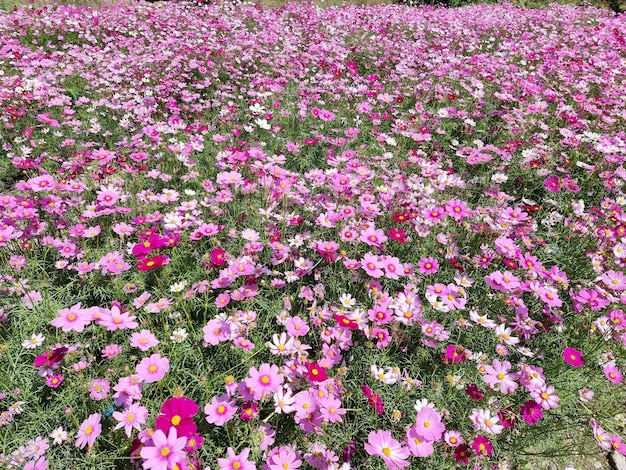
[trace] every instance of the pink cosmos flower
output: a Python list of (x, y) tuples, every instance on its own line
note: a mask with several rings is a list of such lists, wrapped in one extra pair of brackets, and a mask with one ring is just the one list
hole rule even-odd
[(161, 380), (169, 370), (169, 360), (160, 356), (159, 354), (152, 354), (149, 358), (145, 358), (137, 365), (136, 370), (137, 374), (141, 380), (147, 383), (152, 383)]
[(205, 404), (204, 412), (206, 415), (206, 422), (220, 426), (231, 420), (237, 411), (237, 407), (235, 401), (229, 401), (229, 398), (226, 394), (219, 397), (213, 397), (210, 403)]
[(110, 390), (110, 382), (105, 379), (93, 379), (89, 387), (90, 394), (90, 398), (95, 399), (93, 400), (99, 401), (107, 398)]
[(416, 423), (414, 427), (417, 434), (428, 441), (440, 441), (445, 430), (445, 426), (441, 421), (441, 415), (433, 409), (429, 407), (423, 407), (418, 413), (416, 419)]
[(46, 174), (28, 180), (28, 184), (30, 185), (33, 192), (47, 191), (53, 189), (56, 184), (54, 178), (51, 176)]
[(117, 420), (118, 423), (113, 430), (121, 429), (123, 427), (128, 438), (130, 438), (132, 433), (132, 428), (141, 431), (141, 426), (145, 424), (149, 413), (147, 408), (143, 407), (138, 403), (134, 403), (121, 412), (117, 411), (113, 413), (113, 418)]
[(59, 316), (51, 321), (51, 325), (61, 329), (65, 332), (74, 331), (79, 332), (83, 332), (85, 327), (91, 323), (92, 319), (92, 314), (81, 308), (81, 302), (67, 309), (62, 309), (57, 312)]
[(608, 289), (621, 291), (626, 290), (626, 277), (623, 272), (619, 271), (609, 270), (604, 273), (601, 277), (602, 282), (606, 285)]
[(55, 374), (48, 376), (46, 379), (46, 386), (53, 388), (58, 388), (63, 381), (64, 380), (64, 376), (60, 374)]
[(278, 449), (275, 448), (270, 451), (270, 455), (267, 460), (267, 465), (270, 470), (294, 470), (301, 467), (302, 461), (297, 453), (287, 446), (284, 446)]
[(304, 336), (308, 333), (310, 329), (307, 323), (303, 319), (298, 316), (294, 316), (289, 318), (286, 322), (285, 325), (288, 334), (293, 337), (297, 337)]
[(100, 308), (100, 316), (101, 318), (99, 324), (106, 327), (107, 331), (115, 331), (119, 329), (135, 329), (139, 324), (135, 321), (136, 317), (131, 315), (127, 312), (121, 312), (118, 306), (113, 306), (110, 310), (108, 309)]
[(418, 270), (421, 274), (430, 275), (436, 273), (439, 267), (439, 263), (437, 259), (432, 257), (421, 258), (417, 265), (418, 266)]
[(148, 351), (152, 347), (156, 346), (160, 343), (154, 335), (148, 330), (145, 329), (138, 332), (133, 333), (130, 337), (130, 345), (139, 349), (144, 352)]
[(186, 455), (184, 451), (187, 441), (187, 437), (178, 437), (175, 428), (171, 428), (166, 436), (162, 430), (155, 430), (151, 437), (153, 444), (142, 447), (140, 451), (141, 458), (144, 459), (143, 466), (144, 469), (164, 470), (173, 468), (176, 463), (186, 461)]
[(433, 442), (426, 440), (423, 436), (419, 435), (415, 425), (407, 430), (407, 441), (410, 451), (413, 456), (422, 457), (426, 457), (432, 454), (434, 450)]
[(235, 454), (234, 450), (228, 446), (227, 451), (227, 458), (218, 458), (218, 465), (221, 470), (256, 470), (256, 464), (253, 462), (247, 460), (248, 456), (250, 452), (250, 448), (246, 447), (242, 451), (239, 455)]
[(209, 344), (213, 345), (217, 345), (219, 342), (228, 340), (230, 336), (231, 330), (231, 325), (220, 319), (214, 319), (209, 321), (203, 329), (204, 335), (204, 341)]
[(618, 368), (612, 365), (608, 365), (604, 366), (603, 371), (606, 377), (612, 382), (618, 385), (622, 383), (623, 378), (622, 374), (618, 369)]
[(328, 397), (323, 399), (318, 402), (320, 411), (322, 418), (325, 422), (335, 423), (336, 422), (342, 422), (342, 415), (346, 414), (346, 410), (343, 408), (341, 408), (341, 402), (338, 398), (332, 397)]
[(516, 390), (519, 385), (513, 380), (517, 378), (517, 374), (509, 374), (509, 370), (511, 369), (511, 363), (507, 361), (501, 362), (496, 359), (493, 362), (493, 366), (488, 365), (484, 366), (485, 371), (485, 375), (483, 375), (483, 380), (489, 385), (492, 390), (497, 390), (504, 394), (510, 393)]
[(254, 367), (249, 368), (249, 373), (250, 377), (245, 380), (246, 385), (251, 389), (255, 400), (257, 400), (274, 393), (280, 389), (285, 377), (279, 373), (279, 369), (278, 365), (265, 363), (260, 366), (258, 370)]
[(530, 392), (532, 399), (540, 405), (546, 410), (553, 408), (557, 408), (559, 403), (560, 399), (555, 393), (555, 386), (548, 386), (544, 384), (540, 387), (536, 388)]
[(452, 217), (457, 220), (461, 220), (464, 218), (471, 216), (472, 211), (469, 208), (465, 202), (457, 199), (451, 199), (446, 203), (445, 207), (446, 213)]
[(380, 262), (378, 257), (367, 252), (364, 256), (360, 262), (360, 267), (370, 276), (374, 278), (379, 278), (383, 276), (384, 272), (382, 268), (384, 267), (384, 263)]
[(372, 227), (362, 231), (359, 238), (362, 241), (371, 246), (379, 246), (387, 240), (387, 237), (381, 229), (377, 229)]
[(408, 458), (410, 454), (410, 450), (402, 445), (396, 440), (392, 438), (390, 431), (379, 430), (370, 432), (368, 436), (368, 441), (364, 446), (366, 451), (369, 455), (381, 457), (388, 468), (393, 470), (409, 466)]
[(23, 468), (23, 470), (47, 470), (48, 468), (49, 463), (45, 457), (41, 455), (37, 460), (37, 456), (35, 456), (32, 460), (27, 463)]
[(89, 416), (80, 426), (78, 431), (75, 445), (82, 450), (87, 445), (89, 450), (92, 448), (97, 437), (101, 434), (102, 428), (100, 422), (101, 416), (98, 412)]

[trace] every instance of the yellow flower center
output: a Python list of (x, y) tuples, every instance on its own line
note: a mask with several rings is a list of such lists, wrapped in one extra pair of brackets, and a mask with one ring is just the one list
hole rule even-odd
[(179, 425), (181, 421), (181, 417), (178, 415), (174, 415), (171, 420), (171, 424), (175, 426)]

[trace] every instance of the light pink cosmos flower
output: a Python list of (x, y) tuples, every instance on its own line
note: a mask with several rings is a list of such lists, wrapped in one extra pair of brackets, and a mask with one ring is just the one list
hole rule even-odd
[(87, 418), (80, 426), (78, 431), (75, 445), (82, 450), (86, 445), (90, 449), (92, 448), (97, 437), (101, 434), (102, 428), (100, 422), (102, 416), (98, 413), (94, 413)]
[(47, 470), (48, 468), (49, 463), (46, 458), (42, 456), (37, 459), (37, 455), (34, 458), (23, 467), (23, 470)]
[(445, 426), (441, 420), (441, 415), (433, 409), (429, 407), (424, 407), (417, 413), (415, 428), (416, 433), (428, 441), (440, 441), (445, 430)]
[(139, 349), (144, 352), (148, 351), (152, 347), (157, 346), (160, 342), (153, 333), (148, 330), (144, 329), (139, 332), (133, 333), (130, 337), (130, 345)]
[(219, 397), (213, 397), (210, 403), (205, 404), (204, 412), (206, 415), (206, 422), (220, 426), (231, 420), (238, 410), (234, 400), (230, 401), (228, 395), (225, 394)]
[(623, 378), (622, 374), (618, 369), (618, 368), (612, 365), (608, 365), (604, 366), (603, 371), (606, 377), (612, 382), (618, 385), (622, 383)]
[(548, 386), (544, 383), (542, 386), (536, 388), (530, 392), (532, 399), (546, 410), (553, 408), (557, 408), (560, 398), (556, 395), (554, 386)]
[(387, 236), (385, 234), (383, 230), (370, 227), (361, 232), (359, 239), (370, 246), (374, 246), (378, 247), (387, 240)]
[(121, 312), (118, 306), (114, 306), (110, 309), (100, 308), (100, 313), (101, 319), (99, 324), (106, 327), (107, 331), (115, 331), (119, 329), (135, 329), (139, 324), (135, 321), (136, 317), (131, 315), (127, 312)]
[(393, 470), (409, 466), (408, 458), (410, 454), (410, 450), (402, 445), (396, 440), (392, 438), (390, 431), (379, 430), (370, 432), (368, 436), (368, 442), (363, 446), (369, 455), (381, 457), (389, 469)]
[(418, 432), (415, 425), (408, 429), (406, 437), (410, 452), (413, 456), (422, 457), (426, 457), (432, 454), (434, 450), (433, 442), (425, 439)]
[(253, 462), (247, 460), (248, 456), (250, 452), (250, 448), (244, 448), (238, 456), (231, 447), (227, 447), (227, 458), (218, 458), (218, 465), (221, 470), (256, 470), (256, 464)]
[(280, 448), (275, 448), (271, 450), (266, 463), (269, 470), (294, 470), (301, 467), (302, 461), (297, 453), (293, 449), (288, 446), (283, 446)]
[(501, 362), (496, 359), (493, 362), (493, 366), (487, 365), (484, 366), (485, 372), (483, 379), (490, 387), (493, 390), (499, 391), (505, 395), (514, 391), (519, 387), (515, 380), (517, 377), (517, 373), (509, 374), (511, 367), (511, 363), (507, 361)]
[(73, 331), (80, 332), (84, 331), (84, 328), (92, 322), (92, 315), (90, 311), (81, 308), (81, 302), (67, 309), (62, 309), (57, 312), (59, 316), (51, 321), (51, 325), (61, 329), (65, 332)]
[(213, 345), (217, 345), (219, 342), (228, 340), (230, 336), (231, 330), (231, 326), (222, 319), (211, 319), (203, 329), (204, 337), (204, 341), (209, 344)]
[(337, 422), (342, 422), (342, 415), (346, 414), (346, 410), (343, 408), (341, 408), (341, 402), (338, 398), (332, 397), (327, 397), (319, 401), (320, 412), (323, 420), (326, 422), (334, 423)]
[(28, 184), (33, 192), (47, 191), (53, 189), (56, 184), (54, 179), (52, 176), (45, 174), (28, 180)]
[(95, 399), (93, 400), (99, 401), (107, 398), (110, 390), (110, 382), (105, 379), (93, 379), (89, 387), (90, 394), (90, 398)]
[(140, 379), (147, 383), (152, 383), (161, 380), (169, 370), (169, 359), (162, 357), (158, 354), (153, 354), (149, 358), (145, 358), (136, 366), (136, 372)]
[(606, 285), (608, 289), (621, 291), (626, 290), (626, 277), (623, 272), (619, 271), (609, 270), (604, 273), (601, 277), (602, 282)]
[(132, 433), (132, 428), (141, 431), (141, 426), (145, 424), (149, 413), (147, 408), (138, 403), (134, 403), (121, 412), (117, 411), (113, 413), (113, 418), (119, 421), (114, 430), (120, 429), (123, 427), (128, 438), (130, 438)]
[(173, 468), (179, 462), (185, 461), (186, 455), (184, 451), (187, 441), (187, 437), (177, 437), (177, 432), (175, 427), (171, 427), (167, 436), (160, 430), (156, 430), (152, 435), (152, 444), (141, 448), (140, 454), (143, 460), (144, 458), (143, 467), (145, 469), (164, 470)]

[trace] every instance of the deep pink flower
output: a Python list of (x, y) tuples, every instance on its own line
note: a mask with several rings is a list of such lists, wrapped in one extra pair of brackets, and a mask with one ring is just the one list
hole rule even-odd
[(162, 414), (157, 417), (155, 423), (155, 428), (163, 431), (163, 433), (168, 433), (171, 427), (176, 428), (178, 436), (189, 438), (196, 433), (197, 428), (193, 420), (193, 416), (198, 413), (199, 409), (197, 405), (192, 399), (184, 397), (173, 397), (165, 401), (161, 407)]
[(311, 381), (317, 382), (321, 382), (327, 380), (328, 376), (324, 368), (320, 367), (316, 362), (308, 362), (306, 365), (307, 372), (306, 375)]
[(570, 347), (566, 347), (563, 351), (562, 356), (565, 361), (572, 366), (576, 368), (584, 365), (584, 361), (583, 356), (581, 352), (575, 349)]
[(492, 455), (493, 448), (487, 437), (480, 435), (475, 436), (471, 445), (472, 448), (478, 457), (483, 458), (487, 457)]
[(530, 400), (520, 407), (520, 413), (526, 423), (533, 425), (541, 419), (543, 418), (543, 412), (541, 406), (533, 400)]
[(543, 183), (546, 189), (550, 192), (555, 193), (553, 192), (558, 192), (561, 188), (561, 186), (559, 181), (559, 177), (555, 175), (554, 175), (545, 179)]

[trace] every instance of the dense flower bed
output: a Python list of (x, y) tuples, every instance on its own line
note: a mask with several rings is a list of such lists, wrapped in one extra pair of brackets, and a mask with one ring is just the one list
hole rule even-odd
[(448, 468), (455, 464), (507, 468), (533, 443), (553, 437), (563, 448), (586, 435), (595, 437), (600, 448), (624, 453), (623, 423), (614, 418), (623, 397), (626, 333), (626, 200), (622, 188), (626, 179), (625, 20), (593, 8), (556, 6), (534, 12), (507, 5), (444, 9), (389, 6), (316, 9), (300, 3), (269, 10), (251, 4), (198, 6), (182, 3), (157, 6), (141, 3), (88, 9), (70, 6), (27, 8), (0, 14), (0, 336), (2, 468), (105, 468), (270, 470), (405, 467), (409, 465)]

